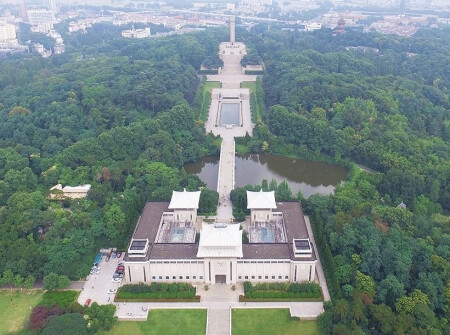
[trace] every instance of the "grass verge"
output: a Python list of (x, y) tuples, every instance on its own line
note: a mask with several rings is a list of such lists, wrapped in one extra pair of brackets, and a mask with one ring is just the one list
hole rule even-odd
[(213, 88), (220, 88), (222, 83), (218, 82), (204, 82), (203, 86), (202, 99), (201, 110), (200, 119), (204, 121), (206, 121), (208, 116), (208, 113), (211, 101), (211, 93)]
[(171, 310), (151, 310), (149, 313), (148, 320), (144, 322), (135, 322), (121, 321), (116, 324), (113, 329), (107, 332), (100, 332), (101, 335), (121, 335), (125, 334), (142, 335), (158, 335), (162, 334), (167, 335), (177, 335), (181, 334), (200, 335), (204, 335), (206, 330), (206, 310), (201, 309), (183, 310), (169, 309)]
[(296, 334), (309, 335), (318, 335), (319, 333), (317, 321), (313, 320), (309, 321), (301, 321), (292, 319), (288, 309), (232, 309), (232, 335), (270, 335), (275, 334), (292, 335)]
[(26, 325), (32, 310), (41, 300), (44, 292), (34, 290), (28, 291), (10, 290), (0, 291), (0, 335), (21, 331)]

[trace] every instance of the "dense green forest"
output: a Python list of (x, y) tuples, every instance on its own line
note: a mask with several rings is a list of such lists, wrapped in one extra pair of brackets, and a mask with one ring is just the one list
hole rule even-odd
[[(352, 167), (347, 181), (330, 196), (314, 195), (302, 200), (305, 212), (310, 215), (333, 301), (319, 321), (322, 334), (450, 334), (450, 219), (450, 175), (449, 30), (422, 30), (411, 38), (354, 32), (333, 36), (331, 30), (324, 29), (311, 33), (285, 32), (258, 25), (253, 32), (239, 32), (254, 55), (263, 59), (266, 71), (252, 105), (258, 107), (254, 137), (241, 140), (254, 151), (263, 150), (296, 156), (330, 160)], [(218, 153), (220, 140), (205, 133), (200, 117), (198, 68), (205, 59), (216, 52), (218, 44), (227, 38), (225, 32), (216, 30), (161, 39), (131, 40), (113, 37), (105, 26), (99, 26), (86, 35), (66, 37), (68, 53), (47, 59), (30, 56), (0, 61), (0, 273), (18, 286), (27, 284), (19, 279), (31, 276), (40, 279), (52, 272), (74, 279), (86, 276), (98, 247), (126, 246), (144, 203), (149, 200), (168, 200), (173, 189), (203, 189), (200, 206), (202, 212), (214, 212), (218, 193), (207, 189), (197, 177), (187, 176), (181, 166), (204, 155)], [(57, 183), (66, 185), (93, 184), (86, 200), (58, 202), (48, 200), (49, 188)], [(294, 197), (285, 183), (278, 185), (265, 181), (261, 187), (278, 191), (278, 200), (290, 200)], [(232, 194), (235, 213), (245, 215), (245, 189), (236, 189)], [(354, 162), (370, 167), (378, 173), (365, 173)]]
[[(314, 195), (304, 201), (304, 209), (310, 215), (333, 300), (320, 320), (322, 334), (448, 334), (450, 315), (450, 219), (441, 212), (450, 210), (450, 152), (449, 53), (450, 37), (449, 30), (420, 31), (412, 38), (354, 32), (333, 36), (330, 30), (324, 29), (310, 34), (263, 30), (259, 27), (258, 32), (247, 37), (247, 43), (258, 51), (266, 66), (263, 85), (267, 110), (263, 121), (258, 124), (256, 135), (268, 150), (277, 153), (320, 158), (333, 157), (335, 162), (345, 164), (356, 162), (377, 170), (374, 174), (364, 172), (354, 165), (345, 184), (337, 187), (333, 196)], [(239, 204), (243, 190), (236, 189), (232, 195)]]
[[(169, 200), (173, 189), (203, 189), (199, 210), (210, 214), (216, 211), (217, 192), (206, 189), (204, 184), (196, 176), (187, 176), (182, 167), (185, 163), (198, 160), (201, 155), (218, 153), (221, 141), (205, 133), (203, 125), (197, 122), (199, 111), (193, 101), (199, 82), (196, 71), (208, 52), (215, 53), (220, 35), (214, 32), (142, 41), (113, 38), (99, 42), (93, 30), (93, 39), (72, 37), (68, 39), (68, 53), (48, 59), (31, 56), (12, 60), (5, 60), (0, 63), (0, 227), (0, 273), (7, 274), (4, 278), (33, 276), (37, 281), (52, 272), (77, 279), (87, 275), (96, 251), (99, 247), (125, 246), (129, 239), (140, 211), (147, 200)], [(93, 184), (86, 201), (48, 201), (49, 189), (58, 182), (66, 185)], [(18, 279), (19, 286), (26, 284)]]

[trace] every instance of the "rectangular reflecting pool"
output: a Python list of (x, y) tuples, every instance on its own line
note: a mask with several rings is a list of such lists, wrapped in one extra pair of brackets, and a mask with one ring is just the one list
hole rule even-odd
[(220, 120), (219, 124), (220, 126), (227, 125), (233, 125), (240, 126), (240, 104), (238, 103), (221, 103), (220, 108)]

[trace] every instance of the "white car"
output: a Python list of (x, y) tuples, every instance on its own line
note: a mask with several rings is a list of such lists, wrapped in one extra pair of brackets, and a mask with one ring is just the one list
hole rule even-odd
[(117, 291), (117, 289), (110, 289), (106, 292), (109, 294), (115, 294)]
[(121, 282), (121, 278), (113, 278), (112, 281), (114, 283), (120, 283)]

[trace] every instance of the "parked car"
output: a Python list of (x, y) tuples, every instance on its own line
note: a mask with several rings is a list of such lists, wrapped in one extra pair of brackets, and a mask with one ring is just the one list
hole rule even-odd
[(116, 278), (122, 278), (123, 276), (123, 274), (115, 273), (113, 275), (113, 279)]
[(117, 270), (116, 273), (118, 274), (122, 274), (123, 276), (124, 271), (122, 270)]
[(91, 270), (90, 273), (92, 275), (96, 275), (100, 274), (100, 271), (96, 270), (98, 271), (94, 270)]
[(123, 278), (118, 278), (120, 277), (116, 278), (113, 278), (112, 281), (114, 283), (120, 283), (122, 279)]
[(124, 264), (125, 263), (121, 262), (116, 265), (118, 266), (124, 266)]
[(112, 257), (113, 259), (117, 257), (117, 254), (115, 250), (112, 254)]
[(124, 266), (118, 266), (116, 269), (116, 271), (124, 271), (125, 267), (124, 269)]
[(91, 300), (92, 299), (87, 299), (85, 303), (85, 306), (88, 307), (90, 306)]
[(115, 294), (117, 291), (117, 289), (110, 289), (106, 292), (109, 294)]
[(105, 260), (107, 263), (110, 259), (110, 256), (108, 256), (110, 255), (106, 256)]
[(117, 258), (121, 258), (122, 254), (122, 252), (118, 251), (117, 254)]

